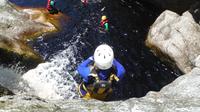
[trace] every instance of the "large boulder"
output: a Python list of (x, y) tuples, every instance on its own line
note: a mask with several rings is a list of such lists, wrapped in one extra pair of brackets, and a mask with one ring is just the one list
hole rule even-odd
[(176, 64), (183, 72), (188, 73), (195, 66), (194, 64), (195, 60), (200, 54), (200, 43), (199, 45), (200, 39), (200, 27), (194, 20), (192, 16), (189, 12), (186, 12), (181, 16), (173, 12), (169, 11), (165, 11), (159, 16), (151, 27), (149, 31), (146, 43), (150, 48), (152, 48), (156, 55), (163, 55), (160, 57), (170, 57), (167, 59), (170, 59), (176, 63)]
[(35, 52), (27, 44), (27, 40), (29, 40), (39, 36), (40, 35), (44, 33), (50, 32), (57, 31), (58, 26), (55, 27), (55, 23), (58, 22), (60, 16), (53, 16), (49, 14), (48, 13), (45, 9), (26, 9), (20, 8), (11, 3), (7, 0), (0, 0), (0, 55), (1, 53), (0, 63), (10, 62), (17, 61), (21, 61), (27, 65), (25, 66), (30, 66), (34, 67), (35, 66), (42, 61), (41, 57)]

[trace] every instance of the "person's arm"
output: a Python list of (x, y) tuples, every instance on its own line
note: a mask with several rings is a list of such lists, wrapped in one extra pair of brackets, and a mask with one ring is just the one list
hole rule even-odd
[(125, 72), (125, 68), (115, 59), (113, 60), (113, 64), (116, 68), (117, 72), (117, 74), (116, 74), (119, 79), (121, 80), (124, 76)]
[(92, 58), (91, 60), (92, 57), (89, 58), (83, 62), (79, 65), (77, 71), (78, 69), (78, 72), (81, 76), (83, 78), (84, 82), (88, 82), (88, 76), (90, 73), (90, 71), (89, 64), (93, 62)]
[(109, 30), (108, 23), (105, 23), (105, 30), (108, 31)]

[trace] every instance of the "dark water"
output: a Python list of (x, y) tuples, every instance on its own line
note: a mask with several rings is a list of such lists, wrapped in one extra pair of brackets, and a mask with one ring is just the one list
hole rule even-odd
[(200, 1), (195, 3), (191, 6), (191, 7), (189, 11), (193, 16), (194, 20), (199, 24), (200, 24)]
[[(178, 77), (182, 73), (177, 69), (173, 69), (153, 55), (147, 47), (145, 46), (144, 41), (145, 40), (150, 26), (152, 25), (156, 18), (161, 12), (161, 10), (149, 4), (143, 2), (132, 0), (127, 0), (123, 1), (117, 0), (105, 0), (100, 3), (91, 3), (86, 7), (82, 6), (79, 0), (57, 0), (57, 7), (62, 10), (63, 13), (71, 17), (70, 21), (69, 21), (62, 25), (62, 30), (58, 33), (45, 36), (50, 38), (38, 39), (35, 41), (30, 43), (33, 47), (36, 50), (43, 56), (45, 60), (49, 60), (55, 52), (61, 51), (67, 48), (64, 43), (72, 41), (72, 37), (79, 34), (83, 38), (79, 38), (81, 43), (77, 46), (78, 50), (75, 57), (78, 61), (76, 66), (84, 59), (92, 55), (95, 49), (98, 45), (102, 43), (106, 43), (112, 46), (114, 50), (115, 54), (115, 58), (123, 64), (126, 70), (126, 75), (124, 79), (120, 84), (120, 86), (116, 86), (115, 91), (113, 97), (114, 100), (125, 99), (132, 97), (141, 97), (145, 95), (148, 91), (158, 91), (164, 86), (168, 84)], [(46, 0), (9, 0), (21, 6), (40, 7), (46, 7)], [(99, 32), (99, 24), (101, 16), (105, 14), (109, 19), (110, 31), (106, 33)], [(104, 10), (101, 8), (105, 8)]]

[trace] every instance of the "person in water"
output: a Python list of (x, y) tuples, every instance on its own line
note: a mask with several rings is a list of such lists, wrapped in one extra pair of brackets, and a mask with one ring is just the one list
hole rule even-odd
[(48, 10), (50, 14), (58, 14), (58, 11), (56, 7), (55, 6), (56, 2), (53, 0), (48, 0), (47, 6), (47, 10)]
[(105, 15), (101, 17), (101, 18), (100, 26), (103, 27), (107, 32), (109, 29), (108, 24), (108, 20), (106, 16)]
[[(89, 58), (81, 63), (78, 67), (78, 72), (83, 79), (83, 81), (80, 85), (79, 88), (79, 92), (82, 98), (88, 94), (88, 90), (87, 90), (90, 85), (95, 83), (97, 80), (108, 81), (108, 80), (111, 81), (111, 77), (117, 79), (115, 80), (119, 81), (124, 78), (125, 71), (124, 67), (114, 58), (114, 54), (112, 48), (106, 44), (103, 44), (99, 46), (95, 49), (94, 56), (89, 57)], [(112, 76), (115, 74), (115, 77)], [(95, 73), (96, 75), (96, 76), (94, 75)]]

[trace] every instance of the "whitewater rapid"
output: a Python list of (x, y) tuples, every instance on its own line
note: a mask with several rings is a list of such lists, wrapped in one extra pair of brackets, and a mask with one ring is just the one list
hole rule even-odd
[(0, 68), (0, 85), (12, 91), (13, 93), (18, 94), (22, 93), (24, 91), (24, 87), (22, 87), (26, 84), (22, 84), (22, 81), (21, 76), (23, 73), (23, 68), (21, 67), (19, 67), (19, 63), (15, 65), (8, 65), (11, 67), (6, 67), (1, 65)]
[(78, 75), (76, 71), (76, 65), (77, 61), (76, 59), (77, 47), (76, 47), (79, 42), (80, 37), (81, 39), (81, 34), (77, 34), (77, 35), (72, 37), (70, 41), (65, 43), (66, 49), (62, 51), (58, 51), (57, 53), (53, 54), (52, 58), (48, 61), (44, 63), (39, 64), (35, 69), (30, 70), (22, 76), (23, 80), (27, 83), (30, 89), (29, 94), (32, 94), (45, 99), (51, 100), (70, 99), (74, 99), (78, 98), (78, 93), (77, 89), (78, 85), (74, 78)]

